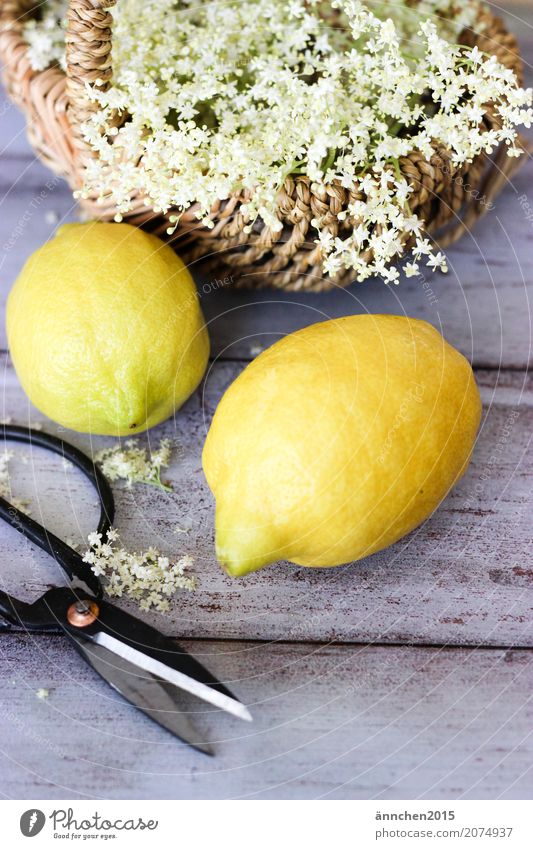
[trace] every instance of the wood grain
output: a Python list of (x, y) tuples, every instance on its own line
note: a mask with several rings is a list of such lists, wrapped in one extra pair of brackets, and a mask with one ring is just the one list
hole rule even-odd
[[(183, 593), (169, 616), (147, 615), (161, 628), (179, 636), (277, 640), (325, 640), (533, 646), (531, 618), (533, 574), (530, 567), (530, 524), (531, 470), (525, 459), (532, 423), (532, 389), (521, 373), (479, 372), (478, 377), (485, 404), (485, 417), (470, 471), (425, 526), (391, 548), (354, 565), (331, 570), (308, 570), (281, 563), (240, 580), (227, 578), (215, 561), (213, 541), (213, 502), (201, 469), (201, 452), (207, 425), (221, 394), (242, 368), (240, 363), (218, 363), (211, 368), (204, 387), (175, 418), (144, 437), (155, 445), (163, 435), (177, 440), (178, 449), (168, 475), (175, 489), (171, 495), (141, 485), (128, 490), (117, 483), (117, 525), (127, 548), (139, 550), (156, 543), (167, 554), (192, 553), (200, 586), (193, 594)], [(11, 461), (13, 493), (32, 500), (32, 514), (60, 536), (74, 538), (81, 546), (97, 519), (93, 492), (77, 473), (65, 471), (53, 456), (36, 450), (27, 463)], [(33, 596), (58, 579), (55, 564), (6, 526), (0, 527), (2, 576), (8, 586), (20, 586), (24, 598)], [(7, 361), (4, 370), (4, 411), (20, 424), (44, 419), (31, 410)], [(86, 451), (95, 451), (114, 440), (69, 434), (68, 438)], [(177, 525), (189, 529), (187, 534), (173, 533)]]
[[(210, 759), (187, 748), (123, 701), (87, 666), (62, 637), (0, 636), (0, 669), (3, 685), (0, 701), (0, 754), (4, 791), (12, 798), (304, 798), (387, 799), (530, 798), (533, 653), (393, 647), (387, 650), (371, 647), (244, 643), (196, 642), (185, 645), (250, 704), (255, 723), (248, 725), (189, 704), (195, 720), (215, 746), (216, 757)], [(49, 688), (49, 697), (41, 701), (35, 695), (39, 688)]]

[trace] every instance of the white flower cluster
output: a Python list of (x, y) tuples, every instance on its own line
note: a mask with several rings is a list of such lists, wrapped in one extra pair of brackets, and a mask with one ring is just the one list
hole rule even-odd
[[(223, 3), (177, 0), (119, 0), (114, 10), (113, 85), (105, 92), (96, 85), (89, 91), (99, 108), (83, 129), (87, 141), (98, 155), (88, 167), (85, 190), (113, 202), (121, 214), (130, 211), (132, 193), (144, 195), (155, 211), (183, 211), (197, 201), (199, 218), (209, 227), (212, 204), (242, 190), (251, 194), (243, 210), (250, 230), (257, 217), (276, 232), (281, 229), (277, 195), (288, 175), (306, 174), (314, 183), (336, 183), (361, 195), (338, 215), (346, 221), (346, 237), (333, 236), (326, 222), (316, 219), (312, 223), (327, 275), (351, 268), (357, 281), (374, 274), (396, 283), (400, 274), (392, 265), (405, 255), (406, 241), (416, 245), (406, 273), (417, 274), (422, 257), (429, 267), (445, 269), (444, 256), (435, 253), (422, 234), (424, 223), (408, 208), (411, 189), (401, 173), (398, 160), (416, 150), (430, 158), (435, 143), (445, 144), (456, 167), (504, 142), (511, 156), (518, 155), (516, 127), (532, 123), (532, 92), (520, 89), (515, 75), (493, 57), (455, 43), (460, 30), (475, 19), (479, 0), (397, 0), (393, 3), (356, 0), (229, 0)], [(500, 126), (483, 133), (483, 118), (490, 107), (498, 117)]]
[(28, 44), (28, 58), (33, 69), (37, 71), (43, 70), (52, 64), (58, 63), (64, 71), (66, 66), (65, 57), (65, 38), (67, 3), (63, 0), (47, 0), (43, 14), (38, 18), (29, 18), (24, 25), (24, 37)]
[(180, 589), (192, 591), (196, 586), (196, 578), (185, 575), (185, 570), (192, 566), (193, 560), (189, 555), (183, 556), (175, 563), (171, 563), (168, 557), (162, 556), (158, 550), (152, 547), (145, 553), (132, 553), (115, 545), (120, 543), (119, 534), (114, 528), (107, 532), (105, 542), (99, 533), (91, 533), (88, 538), (90, 549), (83, 555), (83, 560), (90, 565), (94, 574), (105, 579), (105, 592), (112, 597), (120, 597), (125, 595), (136, 601), (142, 610), (148, 610), (153, 607), (162, 613), (170, 609), (169, 599)]
[(10, 477), (8, 466), (9, 462), (14, 456), (14, 452), (6, 449), (0, 455), (0, 496), (6, 500), (16, 508), (22, 512), (29, 514), (29, 502), (12, 496)]
[(148, 456), (146, 449), (140, 446), (136, 440), (130, 439), (125, 442), (125, 448), (120, 444), (99, 451), (95, 456), (95, 461), (101, 468), (105, 476), (111, 481), (115, 481), (120, 478), (126, 480), (129, 487), (134, 483), (141, 483), (153, 485), (167, 491), (171, 491), (172, 487), (161, 481), (161, 471), (168, 466), (171, 456), (171, 443), (169, 439), (161, 440), (158, 449)]

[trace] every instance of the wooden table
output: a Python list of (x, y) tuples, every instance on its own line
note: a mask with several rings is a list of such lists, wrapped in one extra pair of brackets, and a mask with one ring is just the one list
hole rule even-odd
[[(144, 444), (170, 435), (178, 445), (169, 473), (175, 492), (167, 495), (148, 488), (115, 486), (118, 510), (116, 523), (129, 549), (156, 544), (168, 554), (193, 553), (200, 586), (196, 593), (180, 596), (170, 616), (144, 614), (158, 626), (179, 637), (251, 706), (256, 722), (250, 726), (200, 710), (194, 717), (214, 743), (218, 757), (210, 760), (182, 745), (127, 704), (99, 679), (60, 635), (28, 634), (4, 624), (0, 625), (0, 710), (1, 792), (10, 798), (527, 798), (532, 794), (531, 737), (533, 667), (531, 527), (531, 463), (526, 456), (531, 425), (533, 395), (527, 372), (531, 343), (529, 285), (533, 276), (533, 164), (530, 159), (476, 229), (449, 252), (450, 275), (435, 275), (429, 290), (413, 279), (391, 288), (374, 281), (322, 296), (242, 293), (201, 278), (198, 283), (212, 341), (213, 360), (203, 387), (174, 419), (141, 438)], [(395, 546), (358, 564), (330, 571), (309, 571), (281, 564), (237, 582), (224, 575), (214, 560), (213, 503), (201, 470), (200, 453), (208, 421), (223, 391), (255, 353), (289, 331), (327, 317), (364, 312), (406, 313), (430, 321), (473, 362), (484, 403), (484, 417), (471, 469), (428, 523)], [(26, 257), (76, 212), (69, 191), (34, 158), (26, 142), (21, 117), (1, 96), (0, 226), (2, 302)], [(33, 515), (53, 530), (82, 544), (98, 515), (89, 486), (49, 456), (17, 450), (11, 465), (13, 491), (31, 499)], [(1, 584), (30, 599), (61, 578), (54, 564), (7, 527), (1, 526)], [(2, 417), (56, 429), (27, 403), (6, 353), (2, 354)], [(114, 441), (68, 433), (69, 440), (89, 451)], [(519, 24), (525, 57), (533, 64), (533, 27)], [(176, 536), (176, 523), (188, 530)]]

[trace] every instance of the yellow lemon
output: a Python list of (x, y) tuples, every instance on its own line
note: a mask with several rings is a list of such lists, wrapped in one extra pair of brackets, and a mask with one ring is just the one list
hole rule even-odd
[(435, 329), (425, 322), (397, 316), (362, 315), (319, 323), (284, 338), (254, 360), (227, 390), (216, 411), (203, 451), (203, 468), (216, 501), (216, 545), (219, 561), (231, 575), (239, 576), (283, 558), (303, 566), (334, 566), (365, 557), (395, 542), (427, 518), (466, 469), (475, 440), (481, 412), (480, 398), (470, 365)]
[(87, 223), (61, 226), (54, 238), (35, 252), (26, 263), (10, 293), (7, 309), (7, 329), (10, 352), (19, 378), (30, 399), (43, 413), (68, 428), (95, 434), (124, 435), (140, 432), (166, 419), (185, 402), (200, 382), (208, 360), (209, 342), (194, 283), (182, 260), (158, 238), (127, 224)]

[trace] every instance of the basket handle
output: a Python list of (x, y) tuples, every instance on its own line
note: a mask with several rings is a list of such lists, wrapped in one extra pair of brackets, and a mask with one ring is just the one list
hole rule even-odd
[(117, 0), (70, 0), (67, 15), (66, 44), (66, 93), (68, 105), (68, 115), (72, 133), (72, 139), (77, 157), (93, 157), (94, 153), (89, 150), (81, 132), (81, 125), (98, 109), (98, 105), (87, 96), (86, 84), (94, 85), (100, 79), (99, 87), (104, 90), (108, 87), (112, 74), (111, 52), (112, 16), (109, 10)]

